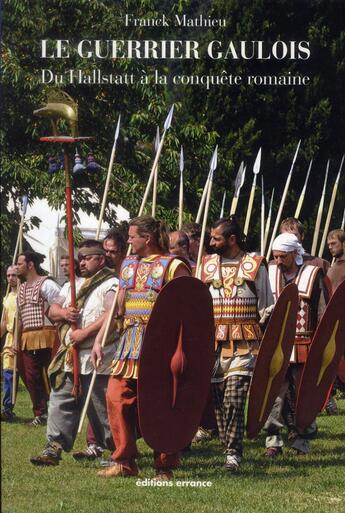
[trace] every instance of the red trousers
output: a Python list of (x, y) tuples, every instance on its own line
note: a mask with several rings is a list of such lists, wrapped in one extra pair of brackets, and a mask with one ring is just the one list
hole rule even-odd
[(49, 397), (49, 385), (47, 375), (47, 369), (51, 360), (51, 349), (47, 348), (27, 351), (29, 350), (23, 350), (21, 354), (23, 363), (24, 379), (25, 383), (31, 398), (33, 409), (34, 416), (40, 416), (47, 413), (47, 404)]
[[(139, 454), (136, 445), (137, 402), (137, 380), (131, 379), (126, 379), (112, 375), (109, 379), (106, 397), (109, 422), (112, 434), (116, 448), (112, 455), (113, 460), (132, 470), (135, 465), (135, 460)], [(156, 470), (163, 469), (171, 469), (176, 468), (179, 464), (179, 454), (175, 453), (171, 454), (161, 453), (154, 451), (154, 466)]]

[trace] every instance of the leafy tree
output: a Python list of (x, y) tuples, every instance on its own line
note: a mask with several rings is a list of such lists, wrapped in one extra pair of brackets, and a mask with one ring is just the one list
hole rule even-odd
[[(219, 144), (219, 159), (210, 211), (210, 221), (218, 218), (223, 191), (228, 191), (227, 210), (233, 189), (232, 184), (241, 159), (248, 164), (247, 179), (240, 198), (240, 218), (244, 218), (251, 180), (251, 168), (259, 147), (263, 148), (262, 169), (268, 199), (271, 189), (276, 187), (276, 210), (298, 140), (303, 139), (284, 215), (292, 215), (310, 159), (314, 159), (312, 182), (303, 210), (303, 216), (308, 228), (313, 228), (327, 159), (331, 157), (330, 184), (334, 181), (343, 151), (344, 111), (342, 86), (344, 82), (344, 37), (341, 2), (330, 0), (312, 0), (305, 2), (294, 0), (247, 0), (181, 1), (129, 0), (114, 2), (110, 0), (5, 0), (2, 52), (3, 96), (4, 111), (1, 130), (3, 199), (1, 215), (3, 220), (3, 260), (7, 265), (13, 251), (16, 230), (12, 223), (19, 220), (19, 196), (28, 192), (30, 200), (46, 197), (53, 208), (64, 204), (64, 180), (62, 172), (51, 176), (46, 172), (47, 158), (56, 148), (39, 143), (38, 136), (49, 134), (51, 129), (44, 121), (33, 116), (33, 111), (46, 102), (47, 94), (54, 88), (61, 88), (78, 101), (80, 134), (96, 136), (95, 143), (78, 148), (85, 155), (91, 148), (104, 169), (101, 173), (74, 179), (74, 202), (76, 207), (98, 214), (101, 202), (95, 205), (86, 186), (101, 199), (117, 117), (121, 113), (121, 131), (108, 202), (122, 204), (134, 216), (138, 210), (154, 156), (154, 139), (158, 125), (161, 129), (172, 102), (176, 107), (172, 126), (167, 136), (160, 164), (157, 214), (165, 219), (170, 227), (176, 225), (177, 215), (180, 144), (185, 150), (185, 220), (194, 218), (208, 171), (209, 161), (215, 144)], [(83, 39), (98, 40), (197, 40), (201, 59), (156, 60), (97, 58), (82, 59), (75, 47)], [(266, 52), (275, 41), (310, 41), (311, 57), (307, 60), (212, 59), (206, 56), (207, 45), (213, 40), (221, 40), (223, 50), (232, 40), (238, 52), (241, 41), (263, 41)], [(250, 75), (309, 75), (311, 80), (309, 86), (216, 85), (212, 86), (174, 85), (171, 78), (175, 75), (219, 76), (224, 72), (244, 78)], [(153, 19), (165, 14), (171, 22), (176, 14), (196, 17), (200, 14), (227, 21), (225, 27), (201, 28), (155, 27), (124, 27), (126, 12), (138, 18)], [(131, 85), (68, 83), (65, 71), (78, 70), (86, 76), (99, 68), (104, 76), (112, 73), (119, 81), (132, 75), (136, 82)], [(70, 57), (66, 59), (42, 59), (41, 41), (48, 40), (48, 50), (52, 52), (56, 38), (70, 41)], [(257, 245), (259, 230), (259, 201), (255, 201), (251, 230), (253, 245)], [(41, 84), (41, 68), (50, 69), (66, 82), (54, 84)], [(155, 84), (152, 77), (155, 71), (168, 77), (167, 85)], [(341, 191), (336, 205), (335, 219), (340, 220), (344, 195)], [(111, 223), (115, 221), (113, 213), (107, 208), (106, 219)], [(12, 202), (17, 206), (11, 214), (7, 206)], [(149, 84), (139, 78), (149, 76)]]

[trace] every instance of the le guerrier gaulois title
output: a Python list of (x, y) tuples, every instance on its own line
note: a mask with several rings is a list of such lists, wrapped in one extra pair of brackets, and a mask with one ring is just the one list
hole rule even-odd
[(192, 40), (113, 40), (109, 39), (103, 40), (96, 40), (84, 39), (76, 43), (66, 39), (48, 40), (41, 40), (41, 59), (67, 59), (76, 54), (83, 59), (191, 59), (197, 60), (206, 56), (214, 60), (225, 59), (240, 60), (281, 60), (285, 59), (294, 60), (308, 60), (311, 54), (309, 41), (286, 41), (278, 40), (273, 42), (261, 41), (226, 41), (214, 40), (200, 46), (198, 41)]

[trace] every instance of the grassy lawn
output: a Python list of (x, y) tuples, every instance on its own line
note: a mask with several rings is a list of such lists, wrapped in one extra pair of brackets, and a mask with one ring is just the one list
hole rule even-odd
[[(30, 456), (40, 453), (45, 443), (45, 427), (33, 428), (25, 424), (32, 417), (27, 393), (20, 387), (16, 409), (18, 420), (12, 424), (2, 423), (2, 513), (113, 513), (122, 511), (132, 513), (189, 512), (276, 513), (304, 512), (309, 513), (345, 513), (345, 400), (338, 401), (339, 415), (331, 417), (322, 414), (318, 420), (319, 434), (313, 445), (312, 453), (306, 457), (297, 457), (287, 448), (283, 456), (274, 462), (268, 461), (263, 457), (264, 436), (255, 441), (245, 441), (245, 457), (239, 473), (231, 474), (223, 468), (223, 456), (217, 441), (194, 447), (192, 451), (184, 455), (181, 468), (175, 472), (175, 479), (170, 486), (142, 486), (154, 476), (151, 464), (151, 451), (141, 439), (139, 445), (142, 455), (139, 461), (140, 473), (139, 479), (107, 479), (96, 477), (97, 463), (77, 463), (67, 453), (58, 467), (42, 468), (32, 466), (29, 461)], [(190, 486), (197, 481), (212, 483), (209, 487), (197, 488)], [(83, 448), (85, 436), (77, 438), (76, 448)]]

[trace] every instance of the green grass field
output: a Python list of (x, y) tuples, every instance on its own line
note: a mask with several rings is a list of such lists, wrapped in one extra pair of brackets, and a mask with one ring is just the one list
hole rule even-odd
[[(32, 466), (29, 461), (30, 456), (40, 453), (45, 443), (45, 428), (30, 427), (25, 423), (31, 419), (30, 403), (27, 393), (20, 387), (16, 409), (18, 420), (12, 424), (2, 423), (2, 513), (113, 513), (117, 512), (136, 513), (184, 512), (279, 513), (301, 512), (312, 513), (345, 513), (345, 400), (338, 401), (339, 415), (331, 417), (322, 414), (318, 420), (319, 431), (318, 438), (313, 442), (312, 453), (306, 457), (296, 457), (290, 449), (285, 449), (284, 456), (273, 462), (266, 460), (263, 455), (264, 436), (255, 441), (245, 440), (245, 457), (240, 471), (232, 475), (223, 468), (223, 456), (218, 441), (194, 447), (192, 451), (183, 456), (181, 468), (175, 472), (175, 479), (170, 486), (143, 486), (145, 479), (150, 480), (154, 474), (151, 464), (151, 451), (141, 439), (139, 445), (142, 455), (139, 461), (140, 473), (139, 479), (125, 478), (106, 479), (96, 476), (97, 463), (76, 463), (69, 454), (64, 454), (60, 466), (45, 468)], [(196, 481), (212, 483), (207, 488), (191, 487)], [(84, 448), (84, 435), (76, 440), (76, 448)]]

